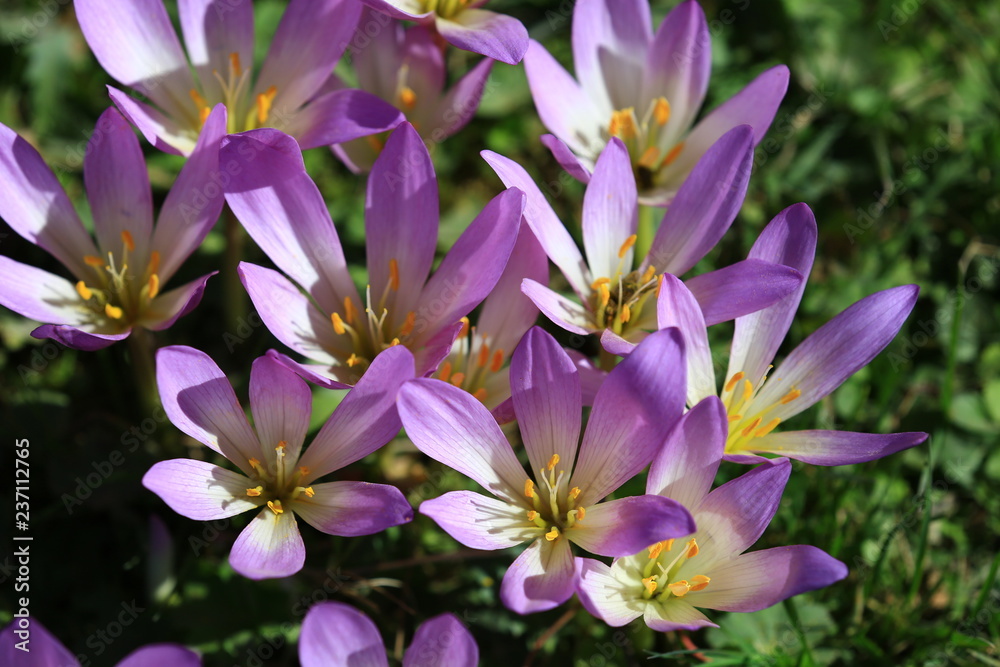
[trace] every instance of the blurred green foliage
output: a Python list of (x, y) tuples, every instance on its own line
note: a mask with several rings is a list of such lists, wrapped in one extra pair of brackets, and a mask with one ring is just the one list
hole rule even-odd
[[(5, 441), (2, 469), (12, 471), (14, 438), (31, 440), (32, 613), (88, 664), (109, 664), (146, 642), (176, 641), (203, 651), (206, 665), (295, 665), (297, 630), (308, 605), (323, 598), (350, 601), (375, 619), (397, 659), (419, 622), (442, 611), (454, 611), (470, 626), (481, 647), (484, 665), (593, 666), (654, 664), (785, 665), (1000, 665), (1000, 586), (996, 579), (1000, 542), (1000, 312), (1000, 224), (1000, 4), (922, 0), (816, 3), (799, 0), (706, 0), (703, 4), (713, 37), (713, 74), (706, 111), (725, 99), (762, 70), (783, 61), (792, 69), (791, 88), (758, 155), (748, 197), (735, 226), (699, 270), (740, 260), (768, 219), (790, 204), (805, 200), (816, 213), (821, 236), (816, 266), (785, 350), (850, 304), (871, 292), (908, 282), (921, 285), (921, 297), (903, 332), (874, 363), (796, 421), (797, 426), (879, 432), (925, 430), (930, 442), (885, 460), (832, 469), (796, 464), (779, 513), (758, 546), (804, 543), (821, 547), (851, 566), (848, 580), (755, 615), (713, 614), (721, 627), (684, 636), (653, 633), (640, 624), (610, 629), (572, 603), (554, 611), (523, 618), (500, 607), (497, 586), (514, 553), (473, 553), (454, 542), (425, 517), (373, 537), (343, 540), (305, 529), (309, 559), (299, 577), (255, 583), (234, 575), (225, 558), (246, 517), (206, 525), (177, 516), (138, 482), (151, 464), (165, 457), (206, 455), (157, 413), (147, 415), (135, 395), (126, 346), (83, 354), (28, 337), (33, 324), (8, 311), (0, 312), (0, 399)], [(87, 219), (80, 166), (88, 135), (108, 101), (103, 88), (110, 80), (89, 53), (67, 0), (4, 2), (0, 11), (0, 119), (39, 148)], [(434, 150), (442, 201), (441, 248), (445, 248), (502, 185), (476, 153), (486, 147), (521, 161), (539, 180), (564, 186), (552, 205), (572, 229), (579, 225), (582, 187), (566, 179), (537, 138), (544, 130), (534, 111), (522, 68), (497, 64), (480, 113), (466, 129)], [(198, 309), (156, 339), (159, 344), (191, 344), (206, 350), (245, 392), (250, 361), (277, 343), (250, 311), (233, 330), (223, 330), (221, 282), (215, 280)], [(402, 439), (345, 472), (346, 477), (392, 481), (416, 502), (471, 483), (419, 456)], [(363, 179), (351, 174), (323, 149), (306, 154), (309, 170), (325, 196), (351, 261), (364, 264)], [(517, 17), (570, 67), (570, 0), (497, 0), (490, 6)], [(219, 267), (224, 242), (220, 225), (183, 270), (176, 283)], [(156, 197), (162, 201), (182, 161), (145, 146)], [(2, 226), (0, 252), (57, 271), (53, 260)], [(0, 624), (15, 612), (8, 544), (0, 547)], [(105, 644), (99, 635), (133, 599), (143, 610), (118, 640)], [(257, 1), (259, 60), (281, 9), (281, 2)], [(451, 51), (452, 73), (464, 72), (477, 58)], [(332, 410), (336, 395), (316, 393), (318, 418)], [(2, 484), (0, 507), (13, 508), (11, 486)], [(656, 22), (673, 3), (655, 2)], [(267, 262), (249, 242), (248, 260)], [(721, 343), (730, 335), (724, 324), (714, 333)]]

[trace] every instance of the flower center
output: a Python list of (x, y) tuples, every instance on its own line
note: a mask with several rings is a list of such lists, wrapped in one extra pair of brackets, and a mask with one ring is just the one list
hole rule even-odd
[(189, 94), (197, 110), (200, 126), (204, 125), (215, 103), (223, 102), (227, 109), (227, 133), (235, 133), (264, 127), (268, 122), (273, 101), (277, 93), (277, 87), (271, 86), (263, 93), (259, 93), (251, 100), (250, 89), (251, 70), (242, 68), (238, 52), (232, 52), (229, 57), (229, 67), (225, 77), (216, 70), (212, 72), (221, 89), (221, 99), (208, 101), (198, 89), (190, 89)]
[(503, 368), (505, 359), (504, 349), (491, 349), (488, 343), (488, 336), (478, 333), (475, 327), (470, 327), (468, 318), (462, 317), (463, 327), (448, 358), (442, 363), (434, 377), (459, 387), (474, 395), (481, 402), (486, 402), (488, 395), (486, 385), (491, 378)]
[(755, 386), (742, 371), (734, 374), (727, 382), (722, 393), (722, 398), (728, 414), (729, 432), (725, 449), (726, 453), (733, 453), (743, 450), (752, 449), (750, 442), (755, 438), (762, 437), (772, 432), (782, 421), (778, 418), (767, 419), (767, 414), (779, 405), (787, 404), (797, 399), (801, 394), (800, 390), (793, 388), (776, 403), (757, 407), (753, 405), (754, 399), (763, 387), (772, 366), (769, 366)]
[(439, 16), (446, 19), (452, 18), (463, 10), (470, 4), (471, 0), (423, 0), (423, 4), (425, 12), (434, 12)]
[(159, 281), (158, 270), (160, 259), (158, 251), (152, 252), (146, 269), (138, 279), (129, 269), (129, 254), (135, 251), (134, 241), (129, 231), (125, 230), (121, 233), (122, 248), (117, 261), (113, 252), (107, 252), (107, 261), (97, 256), (87, 255), (83, 258), (86, 265), (92, 267), (95, 279), (88, 284), (86, 280), (79, 280), (74, 287), (82, 301), (83, 309), (89, 312), (95, 322), (118, 324), (124, 326), (136, 322), (159, 292)]
[(641, 275), (637, 270), (623, 275), (624, 261), (629, 250), (635, 243), (637, 236), (632, 234), (621, 246), (618, 253), (620, 261), (613, 278), (605, 277), (598, 278), (591, 284), (592, 292), (589, 298), (591, 311), (594, 313), (595, 323), (598, 327), (608, 328), (620, 335), (630, 321), (638, 320), (646, 301), (650, 295), (658, 291), (658, 283), (655, 268), (650, 266)]
[(634, 106), (614, 111), (607, 130), (608, 137), (617, 136), (625, 143), (633, 160), (633, 168), (639, 189), (644, 190), (654, 186), (660, 171), (674, 162), (684, 147), (684, 142), (673, 142), (671, 137), (663, 130), (671, 118), (671, 107), (666, 98), (661, 96), (652, 101), (640, 122), (636, 117)]
[(683, 597), (689, 592), (702, 590), (708, 586), (711, 578), (700, 574), (687, 579), (678, 579), (677, 574), (686, 561), (696, 556), (700, 552), (695, 538), (690, 538), (683, 549), (673, 555), (672, 550), (675, 540), (671, 539), (653, 544), (648, 548), (649, 559), (643, 570), (641, 582), (643, 589), (641, 594), (643, 599), (650, 600), (655, 597), (657, 601), (664, 602), (672, 596)]
[(249, 459), (249, 464), (254, 471), (251, 481), (257, 482), (256, 486), (246, 489), (246, 496), (261, 505), (265, 504), (276, 516), (282, 514), (290, 503), (298, 499), (302, 494), (311, 499), (315, 494), (312, 486), (300, 486), (300, 480), (310, 472), (305, 466), (290, 471), (291, 466), (286, 460), (285, 451), (288, 443), (280, 441), (275, 449), (276, 454), (274, 470), (269, 470), (256, 458)]
[(527, 511), (527, 521), (542, 532), (546, 540), (553, 542), (584, 520), (586, 513), (585, 507), (576, 505), (581, 491), (578, 486), (567, 490), (568, 480), (564, 470), (560, 470), (557, 475), (555, 470), (560, 458), (558, 454), (553, 454), (544, 470), (539, 470), (538, 478), (540, 482), (537, 486), (531, 478), (525, 480), (524, 495), (533, 508)]

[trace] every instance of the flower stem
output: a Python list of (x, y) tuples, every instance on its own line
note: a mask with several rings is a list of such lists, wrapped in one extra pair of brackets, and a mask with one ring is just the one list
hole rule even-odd
[(241, 319), (247, 311), (247, 296), (238, 275), (238, 266), (243, 257), (243, 252), (246, 236), (241, 224), (227, 204), (224, 209), (224, 224), (226, 245), (225, 250), (223, 268), (224, 296), (224, 311), (227, 330), (235, 331)]
[(153, 415), (158, 410), (160, 403), (156, 381), (153, 340), (148, 330), (137, 326), (132, 331), (128, 338), (128, 343), (131, 363), (135, 377), (136, 386), (143, 414)]
[(637, 268), (648, 254), (656, 231), (655, 226), (655, 216), (658, 208), (639, 204), (638, 219), (637, 238), (635, 246), (634, 257), (635, 257), (634, 264)]

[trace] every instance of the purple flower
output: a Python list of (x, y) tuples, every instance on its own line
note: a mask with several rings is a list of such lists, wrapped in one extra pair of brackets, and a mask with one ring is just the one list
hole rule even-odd
[(369, 178), (366, 211), (366, 246), (368, 261), (368, 286), (362, 299), (354, 285), (336, 232), (323, 199), (306, 172), (295, 140), (274, 130), (259, 130), (226, 138), (219, 159), (242, 166), (227, 188), (227, 201), (252, 238), (289, 278), (274, 270), (243, 262), (238, 271), (262, 320), (279, 340), (317, 364), (301, 365), (276, 352), (271, 353), (315, 383), (342, 388), (353, 385), (380, 351), (399, 344), (414, 352), (418, 377), (433, 371), (448, 354), (464, 323), (463, 318), (490, 293), (503, 271), (515, 243), (525, 195), (516, 189), (503, 192), (490, 202), (457, 241), (432, 277), (428, 278), (435, 253), (439, 217), (436, 179), (429, 155), (419, 135), (405, 122), (391, 135)]
[(362, 381), (350, 391), (300, 457), (312, 410), (309, 386), (281, 364), (266, 356), (253, 362), (250, 380), (250, 405), (256, 427), (252, 429), (225, 375), (207, 355), (190, 347), (174, 346), (161, 349), (157, 355), (157, 380), (164, 408), (173, 425), (235, 464), (242, 475), (204, 461), (177, 459), (156, 463), (143, 477), (143, 483), (178, 513), (195, 520), (218, 520), (252, 510), (260, 510), (238, 537), (229, 558), (233, 569), (252, 580), (287, 576), (301, 570), (306, 552), (295, 519), (296, 514), (323, 533), (342, 536), (368, 535), (411, 520), (412, 509), (398, 489), (388, 485), (348, 481), (313, 483), (318, 479), (372, 453), (396, 435), (400, 426), (394, 402), (400, 384), (413, 377), (412, 355), (402, 347), (380, 355)]
[(698, 161), (717, 140), (741, 123), (753, 126), (752, 144), (758, 144), (766, 132), (787, 89), (789, 74), (784, 65), (769, 69), (691, 128), (705, 95), (711, 68), (710, 36), (703, 11), (695, 0), (684, 2), (671, 11), (653, 36), (648, 0), (578, 0), (573, 11), (572, 39), (577, 81), (539, 44), (532, 40), (525, 57), (525, 67), (535, 104), (543, 123), (554, 134), (541, 138), (569, 174), (587, 183), (599, 155), (612, 136), (625, 142), (638, 182), (642, 204), (667, 205)]
[[(404, 30), (402, 23), (386, 15), (365, 7), (359, 25), (367, 39), (368, 32), (376, 32), (363, 46), (358, 44), (360, 37), (352, 45), (353, 62), (360, 88), (379, 97), (402, 111), (424, 140), (436, 144), (456, 133), (469, 122), (478, 107), (493, 63), (493, 59), (483, 59), (448, 90), (444, 89), (447, 70), (442, 46), (429, 27), (418, 25)], [(335, 146), (334, 153), (355, 173), (369, 172), (384, 142), (374, 135)], [(326, 88), (333, 90), (348, 87), (339, 77), (333, 74)]]
[(526, 28), (517, 19), (479, 8), (489, 0), (360, 0), (367, 5), (396, 19), (413, 21), (434, 27), (444, 40), (457, 48), (480, 54), (511, 65), (519, 63), (525, 55), (529, 42)]
[(394, 108), (370, 94), (351, 89), (317, 95), (350, 39), (361, 11), (355, 0), (292, 0), (282, 18), (256, 81), (252, 74), (254, 30), (252, 3), (223, 0), (182, 0), (179, 5), (182, 31), (187, 50), (185, 54), (164, 6), (159, 0), (127, 0), (112, 7), (99, 0), (75, 0), (75, 9), (84, 36), (102, 67), (114, 78), (150, 99), (154, 107), (109, 86), (111, 99), (153, 145), (167, 152), (189, 155), (211, 109), (220, 102), (228, 108), (228, 133), (263, 127), (277, 127), (295, 137), (304, 148), (335, 144), (390, 129), (402, 120), (402, 115)]
[(184, 261), (197, 248), (219, 216), (224, 200), (221, 188), (211, 177), (218, 172), (218, 143), (224, 133), (226, 109), (218, 106), (208, 118), (201, 138), (165, 200), (154, 228), (151, 190), (145, 163), (133, 129), (115, 109), (107, 109), (98, 121), (84, 158), (84, 179), (97, 239), (93, 242), (59, 183), (33, 147), (7, 127), (0, 124), (0, 215), (21, 236), (50, 253), (74, 275), (72, 281), (0, 255), (0, 303), (26, 317), (48, 323), (31, 333), (38, 338), (52, 338), (72, 348), (96, 350), (128, 337), (134, 326), (162, 331), (199, 304), (208, 275), (166, 292), (162, 289)]
[(791, 467), (787, 458), (770, 461), (709, 492), (726, 443), (726, 410), (717, 397), (710, 397), (690, 410), (675, 427), (651, 466), (647, 482), (647, 493), (669, 497), (690, 509), (699, 529), (687, 537), (652, 543), (646, 551), (615, 560), (610, 566), (592, 559), (577, 559), (578, 593), (586, 609), (612, 626), (622, 626), (641, 616), (649, 627), (657, 631), (690, 630), (715, 625), (696, 608), (746, 612), (761, 610), (794, 595), (826, 586), (847, 576), (847, 567), (818, 548), (802, 545), (779, 547), (743, 554), (760, 536), (776, 513)]
[[(299, 656), (302, 667), (389, 667), (385, 647), (377, 627), (366, 615), (346, 604), (334, 602), (324, 602), (312, 606), (304, 619), (299, 644)], [(453, 614), (446, 613), (430, 619), (419, 626), (409, 647), (404, 654), (402, 667), (475, 667), (479, 661), (479, 650), (472, 635)]]
[[(398, 399), (400, 416), (408, 435), (420, 451), (476, 481), (495, 498), (468, 491), (450, 492), (419, 507), (455, 539), (468, 547), (493, 550), (530, 543), (504, 575), (499, 596), (507, 607), (521, 614), (554, 608), (573, 595), (574, 569), (570, 541), (599, 556), (621, 556), (634, 553), (651, 543), (692, 532), (695, 527), (687, 512), (672, 500), (652, 495), (599, 502), (646, 466), (664, 442), (665, 435), (683, 408), (683, 348), (675, 331), (654, 333), (610, 373), (597, 395), (581, 444), (581, 384), (574, 364), (550, 335), (535, 327), (527, 333), (513, 355), (510, 369), (513, 405), (532, 472), (526, 473), (490, 412), (466, 392), (435, 379), (417, 379), (402, 386)], [(662, 365), (679, 369), (675, 372), (663, 372)]]
[[(0, 664), (12, 667), (80, 667), (80, 663), (74, 655), (35, 618), (16, 619), (0, 632)], [(146, 667), (150, 665), (169, 665), (173, 667), (201, 667), (202, 661), (196, 653), (180, 645), (163, 643), (148, 645), (134, 651), (118, 662), (116, 667)], [(26, 628), (20, 624), (27, 622)]]
[[(838, 465), (868, 461), (920, 444), (928, 434), (916, 432), (883, 435), (826, 430), (774, 431), (786, 420), (814, 405), (875, 357), (893, 339), (914, 306), (919, 290), (914, 284), (888, 289), (863, 298), (810, 335), (768, 376), (773, 359), (788, 330), (804, 290), (804, 285), (765, 310), (737, 318), (725, 381), (720, 395), (729, 415), (729, 434), (725, 446), (726, 459), (741, 462), (760, 462), (757, 453), (770, 453), (819, 465)], [(665, 275), (657, 304), (659, 327), (677, 327), (684, 337), (689, 381), (687, 404), (692, 405), (706, 397), (717, 395), (716, 381), (704, 320), (694, 297), (676, 277)], [(816, 223), (807, 205), (798, 203), (782, 212), (766, 227), (749, 253), (750, 259), (784, 263), (807, 276), (811, 269), (816, 247)]]
[[(584, 197), (582, 229), (586, 260), (528, 173), (514, 161), (486, 150), (482, 154), (507, 187), (516, 187), (528, 195), (524, 216), (547, 254), (565, 276), (580, 302), (576, 302), (528, 279), (521, 287), (547, 317), (564, 329), (583, 335), (603, 332), (606, 347), (612, 348), (617, 340), (636, 342), (656, 327), (655, 309), (651, 305), (661, 273), (683, 274), (691, 269), (713, 248), (732, 223), (742, 203), (750, 173), (753, 153), (751, 128), (744, 125), (730, 131), (705, 154), (678, 193), (656, 233), (647, 256), (633, 269), (637, 222), (636, 188), (625, 145), (614, 137), (601, 154)], [(716, 323), (759, 310), (797, 289), (804, 279), (797, 270), (775, 263), (752, 259), (689, 279), (688, 286), (695, 292), (709, 322)]]

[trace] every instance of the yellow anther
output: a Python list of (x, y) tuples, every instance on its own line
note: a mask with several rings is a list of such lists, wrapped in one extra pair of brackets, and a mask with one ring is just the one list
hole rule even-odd
[(151, 251), (150, 256), (148, 270), (150, 274), (154, 274), (158, 273), (160, 262), (160, 252), (153, 250), (155, 251)]
[(248, 460), (248, 462), (251, 467), (256, 469), (256, 468), (260, 466), (260, 462), (258, 458), (253, 457)]
[(264, 124), (267, 120), (268, 115), (270, 111), (272, 103), (278, 90), (275, 86), (271, 86), (263, 93), (257, 95), (257, 119), (259, 124)]
[(369, 145), (376, 153), (380, 152), (384, 146), (384, 141), (374, 135), (370, 135), (366, 137), (366, 141)]
[(560, 533), (557, 527), (553, 526), (551, 530), (547, 533), (545, 535), (546, 540), (552, 542), (559, 538)]
[(578, 498), (581, 493), (581, 489), (578, 487), (573, 487), (568, 493), (569, 499), (574, 501)]
[(692, 587), (687, 580), (681, 580), (667, 585), (667, 587), (674, 596), (682, 597), (690, 591)]
[(757, 416), (750, 424), (741, 431), (741, 436), (746, 437), (760, 425), (762, 418)]
[(123, 310), (119, 307), (113, 306), (109, 303), (105, 305), (105, 313), (109, 318), (116, 319), (121, 319), (123, 316)]
[(753, 395), (753, 387), (752, 383), (748, 380), (744, 380), (743, 387), (743, 397), (744, 401), (748, 401)]
[(693, 538), (689, 540), (686, 546), (686, 552), (685, 554), (687, 558), (691, 558), (695, 556), (699, 553), (699, 548), (695, 539)]
[(202, 107), (199, 111), (199, 117), (200, 125), (204, 126), (211, 113), (211, 108), (207, 107)]
[(667, 124), (671, 115), (671, 106), (666, 98), (661, 96), (655, 101), (654, 112), (654, 116), (657, 123), (661, 127)]
[(530, 478), (526, 480), (524, 487), (524, 495), (528, 498), (535, 498), (534, 486), (534, 482)]
[(464, 381), (465, 377), (465, 373), (459, 372), (451, 376), (450, 383), (456, 387), (460, 387)]
[(481, 368), (485, 367), (489, 363), (490, 357), (490, 350), (488, 345), (484, 342), (480, 348), (477, 357), (477, 366)]
[(263, 490), (262, 486), (258, 485), (257, 487), (251, 488), (246, 489), (246, 495), (250, 497), (257, 497), (261, 495)]
[(624, 258), (626, 254), (635, 244), (637, 239), (637, 235), (633, 234), (626, 239), (621, 245), (618, 252), (618, 256), (620, 259)]
[(743, 419), (743, 415), (739, 414), (733, 414), (735, 415), (730, 415), (728, 418), (728, 422), (731, 423), (737, 422)]
[(493, 352), (492, 360), (490, 366), (490, 370), (493, 372), (497, 372), (502, 368), (504, 359), (504, 353), (502, 349), (498, 349)]
[(654, 544), (649, 547), (648, 546), (649, 556), (651, 560), (659, 557), (666, 547), (666, 541), (662, 541)]
[(283, 456), (287, 447), (287, 442), (281, 439), (275, 448), (276, 452), (279, 456)]
[(617, 136), (624, 140), (632, 139), (636, 137), (638, 132), (635, 119), (634, 108), (630, 107), (625, 109), (614, 111), (609, 126), (609, 134), (613, 136)]
[(631, 312), (629, 304), (622, 304), (619, 313), (619, 318), (622, 324), (629, 322), (631, 318)]
[(474, 397), (481, 402), (485, 401), (487, 397), (487, 390), (484, 388), (478, 388), (473, 394)]
[(547, 464), (547, 470), (552, 471), (557, 464), (558, 464), (560, 460), (560, 456), (557, 454), (552, 454)]
[(389, 277), (390, 289), (396, 291), (399, 287), (399, 275), (398, 262), (395, 258), (389, 259)]
[(239, 54), (236, 52), (231, 52), (229, 55), (230, 62), (233, 72), (236, 77), (240, 76), (242, 72), (241, 64)]
[(591, 288), (595, 290), (599, 289), (601, 285), (605, 285), (611, 282), (608, 277), (601, 277), (596, 280), (591, 284)]
[(782, 404), (787, 404), (791, 402), (801, 396), (801, 391), (797, 389), (793, 389), (790, 391), (781, 398), (779, 402)]
[(439, 379), (445, 382), (448, 382), (451, 376), (452, 370), (452, 366), (451, 362), (446, 360), (442, 364), (439, 371)]
[(131, 234), (128, 230), (121, 230), (121, 238), (125, 246), (129, 252), (133, 252), (135, 248), (134, 240)]
[(309, 486), (310, 487), (305, 487), (302, 491), (306, 496), (310, 498), (314, 497), (315, 493), (313, 487)]
[(399, 331), (399, 335), (403, 338), (411, 334), (414, 328), (416, 319), (416, 314), (413, 310), (407, 313), (404, 323)]
[(655, 276), (656, 272), (655, 267), (649, 266), (642, 276), (640, 280), (641, 284), (645, 284), (651, 281)]
[(664, 543), (664, 550), (669, 551), (671, 551), (675, 540), (673, 538), (666, 540)]
[(460, 319), (462, 326), (457, 337), (460, 338), (464, 337), (468, 333), (470, 326), (470, 322), (467, 316)]
[(586, 508), (582, 506), (576, 509), (577, 515), (576, 514), (577, 521), (583, 521), (585, 517), (586, 513)]
[(779, 418), (775, 418), (756, 431), (755, 437), (762, 437), (767, 435), (775, 429), (779, 424), (781, 420)]
[(404, 110), (409, 111), (414, 109), (417, 101), (417, 97), (414, 91), (409, 86), (404, 86), (400, 91), (400, 101)]
[(76, 290), (80, 296), (84, 301), (88, 300), (93, 297), (93, 292), (85, 284), (83, 280), (76, 282)]
[(344, 315), (348, 324), (353, 325), (356, 323), (357, 317), (357, 310), (350, 297), (344, 297)]
[(338, 313), (335, 312), (331, 314), (331, 320), (333, 327), (335, 331), (338, 335), (342, 335), (346, 333), (346, 329), (344, 325), (343, 321)]
[(663, 166), (667, 166), (674, 162), (683, 150), (684, 146), (684, 142), (679, 142), (668, 152), (664, 160)]
[(724, 391), (728, 392), (732, 392), (738, 382), (742, 380), (746, 375), (741, 371), (734, 374), (724, 387)]
[(704, 575), (697, 575), (692, 578), (690, 585), (690, 591), (698, 591), (702, 590), (707, 587), (710, 581), (710, 578)]
[(539, 513), (538, 512), (533, 510), (529, 510), (527, 513), (527, 517), (528, 521), (533, 522), (539, 517)]
[(149, 278), (147, 286), (148, 288), (148, 298), (152, 300), (157, 296), (159, 292), (160, 284), (158, 276), (156, 273), (152, 273)]
[(201, 109), (208, 108), (208, 103), (200, 93), (195, 89), (190, 89), (189, 94), (192, 100), (195, 104), (197, 108)]
[(104, 260), (96, 256), (92, 255), (85, 255), (83, 259), (86, 264), (92, 267), (99, 268), (103, 268), (105, 264)]
[(602, 284), (599, 288), (599, 302), (602, 308), (607, 306), (610, 300), (610, 291), (607, 284)]
[(651, 596), (654, 594), (657, 588), (657, 582), (656, 580), (658, 575), (653, 575), (646, 578), (640, 579), (647, 593)]
[(660, 151), (658, 147), (654, 146), (649, 146), (643, 153), (637, 163), (641, 167), (648, 169), (653, 170), (660, 156)]
[(389, 347), (394, 347), (400, 344), (400, 340), (398, 337), (394, 337), (390, 342)]
[(355, 353), (352, 353), (346, 362), (349, 367), (353, 367), (363, 362)]
[(304, 476), (308, 475), (310, 471), (309, 468), (308, 468), (304, 466), (300, 466), (298, 469), (299, 474), (304, 477)]
[(274, 501), (268, 501), (267, 504), (268, 508), (276, 515), (281, 515), (284, 511), (279, 499)]

